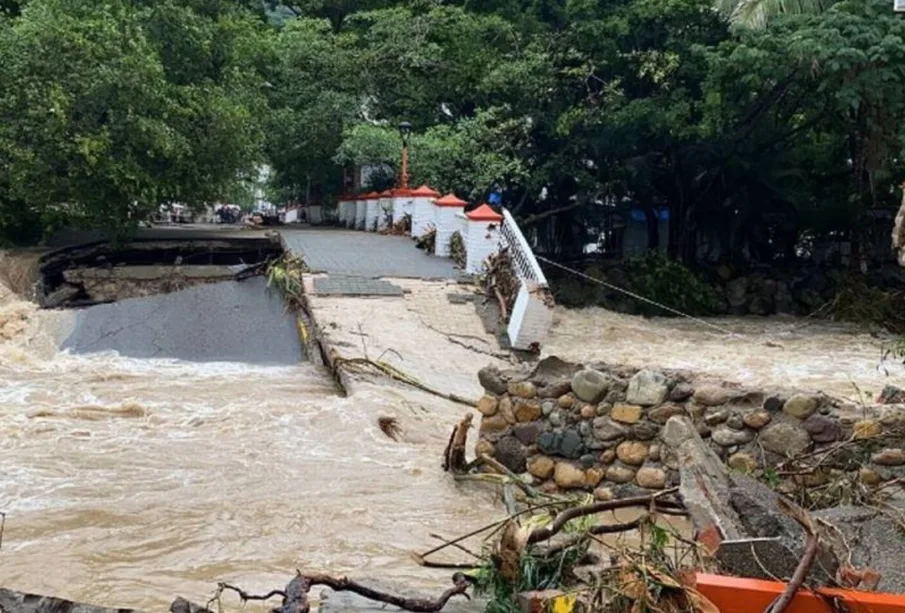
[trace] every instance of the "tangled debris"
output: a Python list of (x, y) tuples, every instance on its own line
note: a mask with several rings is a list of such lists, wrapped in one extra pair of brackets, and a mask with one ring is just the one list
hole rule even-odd
[(508, 322), (511, 313), (520, 288), (520, 283), (513, 266), (508, 248), (505, 248), (487, 258), (485, 265), (487, 272), (484, 278), (484, 284), (485, 290), (488, 295), (496, 298), (500, 308), (502, 322)]
[(436, 239), (437, 231), (436, 227), (432, 226), (427, 232), (416, 239), (416, 247), (431, 255), (436, 254)]
[(389, 235), (402, 236), (411, 234), (412, 217), (409, 213), (403, 215), (401, 219), (395, 223), (387, 225), (384, 229), (380, 230), (380, 234)]
[(449, 242), (449, 253), (452, 260), (458, 268), (464, 268), (466, 265), (467, 255), (464, 240), (460, 232), (456, 231), (452, 233)]

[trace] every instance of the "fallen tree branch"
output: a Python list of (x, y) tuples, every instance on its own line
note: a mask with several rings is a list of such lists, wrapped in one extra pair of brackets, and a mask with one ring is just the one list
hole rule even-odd
[(678, 488), (667, 489), (652, 495), (633, 497), (616, 500), (599, 502), (587, 505), (570, 508), (558, 514), (551, 523), (547, 526), (533, 530), (528, 536), (526, 544), (532, 544), (548, 540), (563, 529), (568, 522), (577, 518), (610, 510), (635, 506), (646, 506), (660, 497), (678, 492)]
[(815, 559), (818, 550), (819, 538), (810, 515), (803, 509), (783, 499), (779, 499), (778, 503), (780, 510), (800, 524), (805, 531), (807, 536), (804, 553), (792, 577), (781, 596), (766, 609), (764, 613), (783, 613), (789, 606), (808, 575)]
[(251, 600), (264, 601), (276, 596), (286, 597), (286, 593), (282, 590), (275, 589), (263, 595), (249, 594), (240, 588), (227, 583), (218, 583), (218, 591), (223, 592), (221, 591), (229, 590), (237, 593), (243, 602), (243, 603)]
[(312, 586), (319, 585), (328, 587), (335, 591), (349, 591), (374, 601), (386, 603), (414, 613), (434, 613), (441, 610), (453, 596), (462, 595), (468, 598), (466, 591), (470, 583), (463, 573), (453, 574), (453, 587), (449, 588), (435, 600), (415, 598), (406, 598), (386, 593), (361, 585), (344, 576), (334, 577), (323, 574), (303, 575), (299, 573), (287, 587), (283, 605), (274, 611), (274, 613), (308, 613), (310, 606), (307, 595)]
[(476, 407), (478, 402), (450, 393), (445, 393), (435, 389), (423, 383), (390, 365), (385, 362), (372, 360), (368, 358), (345, 358), (337, 356), (333, 361), (334, 369), (339, 369), (343, 364), (354, 365), (365, 365), (392, 379), (420, 390), (456, 403), (471, 407)]
[[(351, 580), (345, 576), (336, 577), (320, 573), (305, 575), (297, 570), (297, 575), (289, 582), (284, 590), (275, 590), (263, 595), (250, 594), (238, 587), (225, 583), (218, 584), (217, 594), (211, 599), (211, 603), (216, 602), (223, 591), (229, 590), (238, 594), (243, 603), (252, 600), (264, 601), (278, 595), (283, 598), (281, 606), (272, 609), (270, 613), (310, 613), (309, 591), (314, 586), (325, 586), (335, 591), (349, 591), (374, 601), (385, 603), (413, 613), (435, 613), (441, 610), (453, 596), (460, 595), (470, 599), (465, 590), (472, 584), (467, 576), (458, 572), (452, 576), (453, 586), (442, 593), (440, 597), (434, 600), (423, 598), (409, 598), (398, 596), (367, 587)], [(170, 608), (173, 613), (210, 613), (210, 609), (198, 606), (182, 598), (176, 598)]]
[(465, 471), (466, 463), (466, 447), (468, 431), (471, 427), (473, 417), (472, 413), (467, 413), (459, 423), (454, 428), (450, 436), (449, 442), (444, 452), (443, 470), (446, 472), (461, 473)]

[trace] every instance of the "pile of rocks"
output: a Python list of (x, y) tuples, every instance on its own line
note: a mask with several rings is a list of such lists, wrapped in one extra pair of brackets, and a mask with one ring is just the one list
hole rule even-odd
[[(860, 479), (870, 485), (905, 476), (905, 436), (905, 406), (897, 404), (856, 407), (818, 393), (745, 390), (727, 383), (698, 380), (688, 373), (643, 369), (626, 369), (599, 364), (583, 367), (552, 358), (543, 359), (532, 372), (506, 371), (487, 366), (478, 375), (486, 394), (478, 403), (481, 420), (475, 454), (488, 454), (517, 474), (529, 473), (533, 481), (546, 491), (580, 489), (593, 490), (599, 499), (636, 492), (638, 488), (657, 490), (678, 484), (677, 454), (660, 436), (664, 425), (673, 416), (687, 416), (718, 457), (734, 471), (753, 473), (805, 453), (827, 449), (847, 439), (882, 440), (887, 447), (873, 449), (867, 446), (869, 458), (849, 458), (845, 465), (829, 464), (791, 484), (811, 487), (829, 481), (833, 471), (856, 471)], [(887, 393), (884, 398), (898, 400), (900, 396)]]

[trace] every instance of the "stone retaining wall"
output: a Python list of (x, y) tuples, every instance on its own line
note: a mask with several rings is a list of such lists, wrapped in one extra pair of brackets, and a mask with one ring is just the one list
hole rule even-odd
[(672, 415), (687, 415), (723, 461), (732, 469), (759, 474), (793, 456), (839, 448), (842, 441), (852, 440), (850, 455), (834, 453), (829, 462), (807, 475), (779, 476), (787, 487), (814, 486), (827, 482), (836, 470), (856, 473), (865, 484), (873, 485), (905, 475), (905, 405), (892, 403), (905, 401), (899, 390), (890, 386), (884, 393), (881, 405), (858, 407), (818, 393), (772, 390), (748, 390), (723, 382), (710, 382), (686, 372), (619, 368), (600, 364), (583, 367), (547, 357), (531, 373), (483, 368), (478, 375), (486, 394), (477, 404), (481, 417), (476, 454), (490, 454), (516, 474), (529, 473), (534, 482), (546, 491), (581, 489), (592, 490), (601, 499), (628, 494), (640, 488), (655, 490), (678, 484), (676, 459), (659, 437), (663, 425)]

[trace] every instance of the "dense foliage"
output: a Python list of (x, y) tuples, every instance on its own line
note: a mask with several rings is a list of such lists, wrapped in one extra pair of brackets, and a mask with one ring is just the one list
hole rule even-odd
[[(854, 257), (885, 250), (891, 221), (882, 216), (897, 204), (905, 136), (905, 20), (884, 0), (386, 0), (306, 0), (298, 2), (135, 0), (19, 0), (0, 4), (0, 239), (33, 242), (54, 225), (74, 220), (124, 230), (165, 202), (203, 205), (227, 197), (260, 161), (273, 167), (272, 196), (276, 199), (332, 203), (344, 189), (342, 165), (369, 163), (389, 168), (375, 188), (392, 183), (399, 156), (398, 122), (412, 122), (411, 171), (413, 180), (475, 200), (497, 190), (543, 252), (565, 259), (582, 257), (587, 244), (598, 242), (616, 212), (641, 211), (647, 220), (648, 246), (668, 245), (669, 254), (691, 266), (704, 261), (777, 265), (808, 255), (821, 240), (850, 240)], [(657, 221), (667, 211), (668, 233)]]

